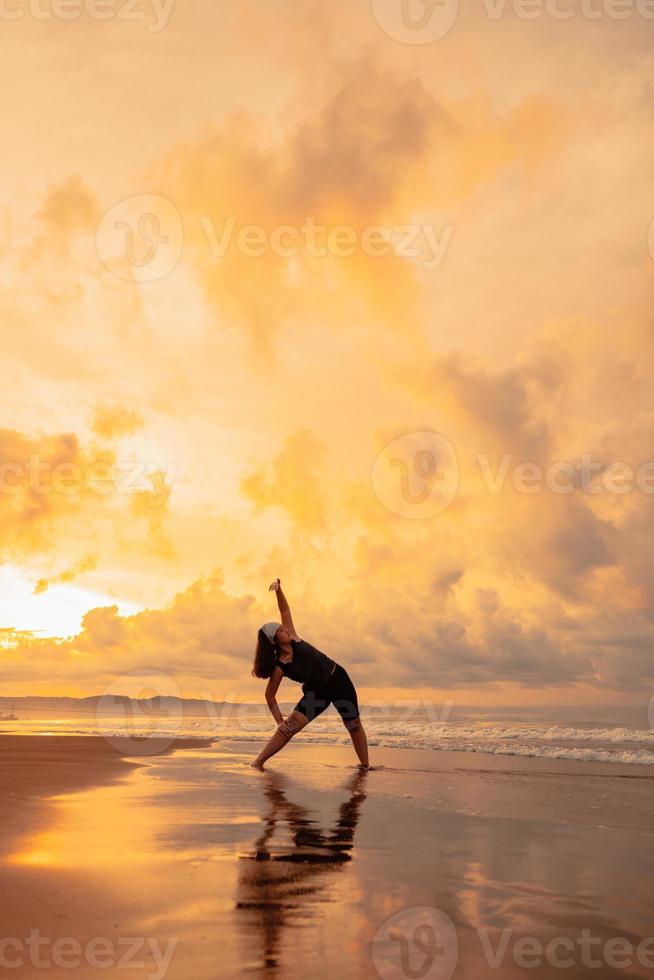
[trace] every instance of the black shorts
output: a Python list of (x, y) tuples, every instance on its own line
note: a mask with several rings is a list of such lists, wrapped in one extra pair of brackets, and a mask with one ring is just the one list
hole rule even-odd
[(349, 676), (344, 668), (337, 664), (326, 684), (318, 691), (306, 691), (294, 710), (303, 713), (311, 722), (323, 712), (332, 702), (341, 716), (344, 722), (353, 721), (359, 717), (359, 708), (356, 690)]

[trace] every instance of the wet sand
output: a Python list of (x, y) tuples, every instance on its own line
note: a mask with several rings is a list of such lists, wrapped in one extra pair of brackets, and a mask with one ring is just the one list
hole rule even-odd
[(253, 742), (188, 745), (162, 755), (129, 760), (99, 739), (0, 737), (3, 842), (0, 889), (6, 960), (23, 962), (9, 976), (43, 977), (25, 940), (38, 929), (39, 955), (55, 975), (213, 980), (240, 976), (390, 978), (637, 977), (653, 975), (654, 943), (642, 944), (654, 931), (653, 778), (636, 767), (400, 750), (376, 750), (377, 771), (356, 771), (350, 748), (293, 744), (261, 773), (249, 768)]

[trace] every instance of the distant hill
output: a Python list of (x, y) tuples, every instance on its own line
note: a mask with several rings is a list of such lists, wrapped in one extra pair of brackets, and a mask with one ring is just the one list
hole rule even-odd
[[(114, 709), (118, 715), (128, 709), (140, 714), (157, 713), (176, 715), (205, 717), (214, 715), (232, 705), (237, 706), (232, 702), (157, 696), (145, 699), (134, 699), (124, 696), (109, 695), (81, 698), (59, 697), (0, 697), (0, 714), (9, 713), (13, 707), (16, 716), (23, 719), (45, 715), (52, 717), (69, 717), (77, 715), (95, 716), (99, 711), (104, 714), (110, 714)], [(237, 707), (244, 706), (241, 701)], [(261, 702), (257, 702), (257, 706), (261, 707)]]

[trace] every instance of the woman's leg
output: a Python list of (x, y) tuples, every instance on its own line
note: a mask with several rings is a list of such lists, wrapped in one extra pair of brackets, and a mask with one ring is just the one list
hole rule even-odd
[(360, 762), (365, 768), (369, 767), (368, 745), (365, 731), (359, 716), (358, 718), (349, 721), (344, 719), (344, 724), (350, 735), (355, 750)]
[(307, 725), (309, 720), (305, 715), (295, 709), (289, 715), (286, 722), (292, 731), (292, 735), (284, 735), (278, 731), (274, 734), (252, 765), (257, 768), (263, 768), (264, 763), (286, 746), (293, 736), (303, 729)]
[(355, 686), (344, 668), (337, 667), (338, 675), (335, 671), (335, 689), (333, 693), (333, 702), (339, 713), (350, 736), (358, 758), (362, 766), (369, 769), (368, 744), (366, 734), (360, 718), (358, 700)]

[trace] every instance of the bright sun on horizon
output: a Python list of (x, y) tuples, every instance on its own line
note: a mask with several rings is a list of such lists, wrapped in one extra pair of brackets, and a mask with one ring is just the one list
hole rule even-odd
[(142, 608), (134, 604), (118, 600), (114, 597), (69, 584), (56, 584), (41, 594), (34, 594), (35, 583), (28, 578), (19, 567), (9, 565), (0, 569), (0, 622), (18, 631), (33, 632), (44, 637), (61, 638), (74, 636), (80, 631), (84, 614), (95, 608), (116, 605), (122, 615), (133, 615)]

